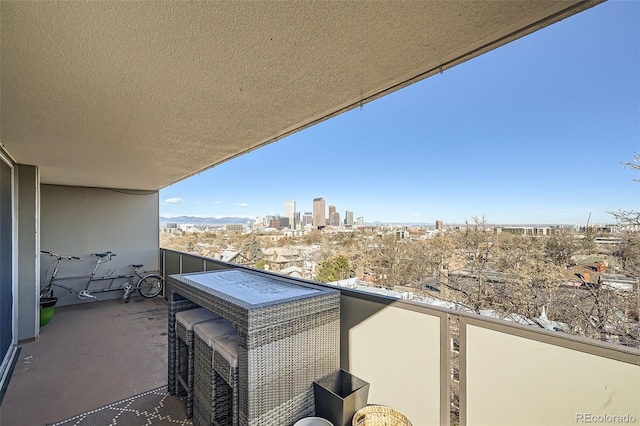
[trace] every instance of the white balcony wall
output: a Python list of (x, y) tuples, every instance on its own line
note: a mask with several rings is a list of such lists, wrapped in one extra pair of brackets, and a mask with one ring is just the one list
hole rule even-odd
[[(473, 325), (466, 325), (466, 425), (572, 425), (588, 423), (612, 424), (633, 423), (640, 421), (640, 367), (637, 356), (629, 358), (630, 363), (612, 359), (602, 354), (589, 353)], [(588, 349), (596, 353), (600, 349), (594, 346)]]
[(341, 300), (341, 367), (358, 377), (370, 383), (368, 403), (390, 406), (405, 414), (416, 425), (441, 425), (441, 317), (394, 306), (392, 301), (387, 301), (381, 298), (377, 301), (347, 296), (343, 293)]
[[(59, 276), (90, 274), (97, 259), (91, 253), (111, 251), (117, 254), (112, 261), (102, 264), (98, 269), (97, 275), (103, 275), (115, 268), (114, 274), (130, 272), (128, 265), (135, 263), (144, 264), (144, 270), (157, 270), (159, 261), (158, 254), (159, 238), (158, 191), (135, 191), (49, 185), (41, 185), (41, 230), (40, 249), (61, 254), (83, 257), (84, 262), (65, 261)], [(59, 288), (54, 288), (54, 296), (59, 297), (58, 306), (81, 303), (77, 296)], [(100, 300), (122, 297), (121, 291), (97, 294)], [(81, 289), (86, 283), (86, 279), (64, 281), (66, 285)], [(53, 258), (41, 255), (41, 278)], [(92, 288), (102, 285), (107, 282), (92, 283)]]

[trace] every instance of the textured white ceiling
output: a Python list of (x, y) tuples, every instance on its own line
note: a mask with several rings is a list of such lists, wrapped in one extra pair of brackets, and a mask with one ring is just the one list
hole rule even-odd
[(194, 2), (174, 1), (124, 2), (108, 1), (5, 1), (0, 2), (1, 26), (1, 56), (0, 141), (18, 163), (39, 165), (42, 183), (155, 190), (344, 111), (471, 58), (600, 2), (500, 0), (496, 1), (214, 1)]

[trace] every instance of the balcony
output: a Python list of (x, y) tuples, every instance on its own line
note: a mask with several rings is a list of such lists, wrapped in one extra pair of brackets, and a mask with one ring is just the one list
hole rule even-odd
[[(159, 189), (441, 72), (603, 2), (599, 0), (511, 2), (406, 2), (396, 9), (387, 2), (304, 3), (218, 2), (2, 2), (2, 125), (0, 137), (0, 412), (2, 426), (52, 422), (164, 384), (164, 341), (156, 340), (159, 330), (145, 328), (161, 315), (160, 299), (136, 306), (107, 301), (94, 305), (62, 306), (57, 320), (60, 334), (54, 340), (54, 323), (39, 332), (38, 291), (45, 268), (38, 256), (41, 249), (76, 255), (111, 250), (118, 253), (113, 269), (134, 262), (172, 274), (238, 266), (182, 253), (158, 249)], [(449, 423), (452, 408), (459, 424), (574, 424), (592, 416), (639, 416), (637, 402), (640, 391), (640, 355), (638, 351), (341, 288), (341, 367), (371, 383), (370, 401), (398, 408), (418, 426)], [(150, 344), (154, 348), (151, 363), (138, 359)], [(33, 347), (41, 351), (40, 364), (26, 358)], [(123, 341), (124, 330), (142, 338)], [(59, 301), (59, 306), (76, 303), (73, 297)], [(19, 379), (21, 368), (33, 379)], [(109, 328), (101, 321), (118, 318)], [(109, 357), (92, 352), (100, 346)], [(144, 310), (154, 311), (146, 324)]]
[(167, 303), (163, 298), (145, 299), (138, 297), (125, 304), (120, 299), (57, 307), (52, 321), (41, 329), (40, 338), (36, 341), (20, 343), (21, 350), (0, 411), (0, 424), (4, 426), (43, 425), (62, 420), (166, 384), (167, 378), (166, 334), (167, 328)]
[[(369, 402), (391, 406), (406, 414), (416, 426), (455, 424), (457, 417), (460, 424), (478, 425), (549, 424), (577, 424), (588, 415), (631, 415), (640, 420), (637, 398), (640, 393), (640, 351), (633, 349), (449, 310), (341, 288), (341, 367), (371, 383)], [(165, 275), (220, 269), (240, 266), (194, 255), (161, 249), (161, 264)]]
[[(406, 414), (416, 426), (458, 424), (480, 425), (547, 424), (581, 424), (600, 415), (602, 419), (640, 419), (640, 350), (628, 348), (406, 301), (392, 299), (341, 288), (341, 367), (371, 383), (369, 402), (391, 406)], [(166, 384), (166, 302), (162, 299), (134, 300), (127, 306), (116, 300), (61, 308), (56, 322), (43, 331), (39, 340), (24, 345), (2, 409), (2, 426), (53, 422), (109, 403)], [(244, 267), (194, 255), (160, 249), (160, 265), (166, 275)], [(39, 410), (23, 409), (35, 406)]]

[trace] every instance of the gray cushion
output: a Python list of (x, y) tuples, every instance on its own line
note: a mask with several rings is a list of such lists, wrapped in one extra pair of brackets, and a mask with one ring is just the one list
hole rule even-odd
[(197, 324), (194, 328), (194, 333), (210, 346), (213, 347), (213, 340), (224, 335), (237, 332), (235, 328), (231, 322), (222, 318), (204, 322)]
[(237, 368), (238, 364), (238, 349), (239, 347), (238, 342), (239, 337), (237, 333), (232, 333), (214, 339), (213, 344), (213, 348), (215, 352), (219, 353), (222, 357), (226, 359), (229, 364), (232, 368)]
[(194, 326), (199, 323), (212, 320), (222, 318), (217, 314), (204, 308), (198, 308), (190, 310), (178, 312), (176, 315), (176, 321), (184, 325), (187, 330), (193, 330)]

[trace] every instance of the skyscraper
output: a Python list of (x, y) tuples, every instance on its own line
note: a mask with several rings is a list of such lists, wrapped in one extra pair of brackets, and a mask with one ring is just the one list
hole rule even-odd
[(334, 211), (335, 212), (330, 213), (329, 218), (329, 224), (332, 226), (339, 226), (340, 224), (340, 216), (338, 212)]
[(353, 211), (347, 211), (349, 210), (345, 211), (345, 219), (344, 224), (347, 226), (353, 226), (354, 222), (353, 221)]
[(312, 212), (305, 212), (302, 221), (302, 225), (304, 226), (313, 224), (313, 216)]
[(326, 218), (325, 201), (322, 197), (313, 199), (313, 226), (317, 227), (326, 225)]
[(288, 218), (289, 220), (289, 226), (292, 230), (296, 228), (295, 216), (296, 208), (296, 204), (294, 200), (287, 200), (289, 201), (285, 201), (285, 212), (284, 216)]

